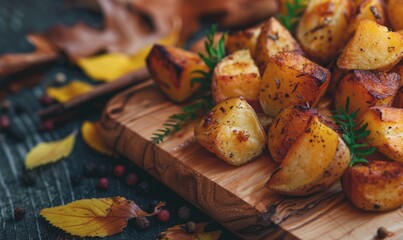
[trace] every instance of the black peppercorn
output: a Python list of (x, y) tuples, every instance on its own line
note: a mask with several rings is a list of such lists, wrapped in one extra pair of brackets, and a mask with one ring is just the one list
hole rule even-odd
[(16, 207), (14, 210), (14, 218), (16, 221), (20, 221), (21, 220), (25, 217), (26, 211), (26, 209), (21, 207)]
[(26, 186), (34, 186), (36, 182), (35, 179), (34, 175), (30, 172), (27, 172), (23, 175), (22, 180), (23, 184)]
[(149, 193), (151, 189), (150, 190), (150, 186), (148, 182), (144, 181), (140, 182), (137, 186), (137, 192), (142, 195), (145, 195)]
[(180, 220), (184, 221), (188, 221), (191, 217), (191, 211), (189, 207), (184, 206), (182, 207), (178, 210), (178, 216)]
[(80, 174), (72, 174), (70, 177), (71, 182), (72, 186), (78, 186), (80, 184), (81, 180), (82, 179)]
[(147, 229), (150, 225), (150, 224), (149, 220), (145, 217), (137, 217), (139, 218), (135, 218), (135, 227), (138, 229), (143, 230)]
[(389, 233), (390, 232), (386, 229), (388, 228), (383, 227), (379, 227), (377, 231), (377, 238), (379, 239), (383, 239), (387, 237), (388, 237)]
[(96, 176), (96, 168), (97, 168), (96, 164), (91, 162), (87, 162), (84, 166), (84, 170), (83, 171), (85, 176), (88, 177), (92, 177)]
[(195, 232), (196, 228), (196, 224), (192, 221), (191, 221), (189, 222), (188, 222), (183, 226), (182, 227), (183, 230), (190, 234), (193, 234)]

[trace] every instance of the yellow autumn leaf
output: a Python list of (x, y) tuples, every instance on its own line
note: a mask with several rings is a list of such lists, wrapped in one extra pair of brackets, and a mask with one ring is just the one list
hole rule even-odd
[(85, 121), (82, 125), (81, 129), (82, 135), (83, 138), (87, 145), (91, 147), (93, 149), (103, 154), (110, 156), (116, 156), (117, 154), (107, 145), (105, 143), (99, 133), (99, 122), (93, 122)]
[(127, 221), (132, 218), (150, 216), (156, 215), (165, 204), (161, 202), (156, 206), (153, 213), (146, 213), (135, 203), (122, 197), (116, 197), (112, 198), (88, 199), (78, 200), (62, 206), (42, 209), (40, 213), (50, 224), (63, 230), (66, 232), (76, 236), (85, 237), (101, 237), (110, 236), (122, 232), (127, 225)]
[(186, 226), (185, 224), (179, 225), (174, 226), (161, 233), (158, 238), (160, 240), (215, 240), (219, 239), (221, 235), (221, 231), (216, 231), (206, 232), (204, 231), (205, 227), (208, 223), (198, 223), (200, 224), (196, 224), (196, 227), (194, 233), (190, 233), (186, 232)]
[(57, 161), (64, 157), (68, 157), (72, 151), (74, 146), (77, 133), (75, 131), (63, 139), (52, 142), (48, 142), (40, 143), (33, 148), (26, 156), (25, 163), (25, 167), (28, 169), (32, 169), (37, 167), (43, 165)]
[[(153, 44), (148, 44), (142, 48), (142, 49), (130, 56), (125, 55), (120, 53), (108, 53), (92, 57), (82, 58), (77, 61), (77, 65), (90, 77), (95, 80), (104, 81), (108, 82), (113, 81), (122, 76), (128, 73), (145, 67), (145, 59), (151, 49)], [(177, 19), (174, 23), (171, 33), (167, 36), (156, 42), (164, 45), (175, 45), (178, 41), (180, 36), (181, 26), (181, 21)]]
[(61, 87), (50, 87), (46, 89), (46, 93), (52, 98), (61, 103), (66, 102), (75, 97), (86, 93), (91, 91), (94, 87), (92, 85), (85, 82), (74, 80), (65, 85)]

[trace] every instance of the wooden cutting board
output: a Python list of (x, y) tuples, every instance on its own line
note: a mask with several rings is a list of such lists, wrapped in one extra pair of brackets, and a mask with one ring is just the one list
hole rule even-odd
[(218, 159), (199, 145), (193, 138), (193, 130), (194, 124), (190, 124), (160, 145), (154, 145), (149, 140), (155, 130), (159, 128), (169, 115), (180, 112), (180, 107), (167, 100), (150, 81), (132, 88), (114, 97), (105, 108), (102, 118), (102, 134), (106, 141), (119, 153), (128, 158), (190, 202), (198, 207), (229, 229), (243, 238), (252, 239), (356, 239), (360, 240), (375, 239), (377, 228), (384, 226), (395, 234), (390, 239), (403, 239), (403, 209), (385, 213), (373, 213), (365, 212), (355, 209), (348, 201), (342, 192), (339, 184), (332, 187), (325, 192), (308, 197), (285, 197), (269, 191), (264, 186), (270, 175), (277, 166), (266, 153), (259, 158), (241, 167), (233, 167)]

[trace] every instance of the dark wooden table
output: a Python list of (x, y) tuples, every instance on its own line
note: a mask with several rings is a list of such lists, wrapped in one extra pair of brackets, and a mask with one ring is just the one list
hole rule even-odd
[[(123, 196), (136, 202), (146, 210), (151, 200), (165, 200), (172, 217), (168, 223), (161, 223), (154, 217), (150, 218), (152, 225), (147, 231), (136, 230), (131, 221), (124, 232), (107, 239), (156, 239), (159, 233), (168, 227), (181, 223), (176, 214), (179, 207), (184, 206), (191, 207), (194, 221), (211, 221), (211, 219), (186, 202), (173, 192), (124, 159), (115, 159), (107, 157), (90, 149), (79, 135), (73, 152), (67, 159), (30, 171), (36, 181), (35, 186), (28, 187), (23, 184), (21, 179), (26, 173), (24, 169), (24, 161), (26, 153), (39, 142), (56, 140), (62, 138), (76, 129), (80, 129), (83, 118), (75, 119), (51, 132), (42, 132), (37, 129), (41, 121), (34, 115), (36, 111), (43, 108), (37, 99), (44, 93), (44, 87), (52, 82), (56, 73), (62, 72), (67, 75), (68, 80), (77, 79), (94, 83), (83, 74), (78, 68), (64, 64), (58, 64), (46, 70), (40, 84), (7, 97), (14, 106), (19, 105), (24, 109), (21, 113), (12, 112), (7, 113), (12, 122), (12, 127), (21, 132), (25, 139), (18, 141), (13, 139), (7, 134), (0, 132), (0, 240), (35, 239), (78, 239), (50, 225), (39, 214), (40, 209), (65, 204), (78, 199)], [(93, 26), (100, 26), (103, 18), (97, 13), (77, 8), (66, 8), (62, 0), (43, 0), (39, 1), (23, 0), (14, 1), (10, 0), (0, 0), (0, 54), (8, 52), (23, 52), (33, 50), (32, 46), (26, 41), (25, 36), (27, 32), (44, 30), (55, 23), (72, 24), (78, 20), (82, 20)], [(113, 177), (109, 173), (110, 186), (107, 191), (101, 192), (95, 189), (97, 178), (84, 178), (79, 186), (73, 187), (70, 180), (70, 175), (76, 173), (82, 174), (84, 165), (89, 162), (97, 164), (104, 164), (110, 169), (119, 163), (125, 164), (130, 170), (139, 174), (141, 179), (150, 183), (152, 192), (145, 195), (139, 195), (135, 188), (126, 187), (122, 180)], [(24, 207), (27, 211), (25, 218), (20, 221), (13, 220), (13, 211), (14, 207)], [(234, 239), (236, 238), (225, 230), (221, 239)], [(89, 120), (96, 120), (99, 116), (92, 116)], [(222, 228), (218, 225), (213, 227)]]

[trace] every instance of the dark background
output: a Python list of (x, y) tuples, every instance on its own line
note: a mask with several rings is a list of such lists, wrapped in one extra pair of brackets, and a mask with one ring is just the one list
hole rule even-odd
[[(43, 95), (45, 86), (53, 83), (55, 74), (60, 72), (66, 74), (68, 80), (78, 79), (95, 84), (76, 67), (65, 63), (58, 63), (45, 71), (40, 84), (32, 88), (24, 89), (16, 94), (9, 95), (7, 99), (11, 101), (14, 107), (18, 106), (23, 109), (19, 114), (12, 110), (6, 113), (12, 121), (12, 128), (21, 133), (24, 139), (19, 141), (0, 131), (0, 239), (78, 239), (50, 225), (39, 214), (40, 209), (61, 205), (78, 199), (122, 196), (134, 201), (144, 209), (148, 210), (150, 200), (163, 200), (168, 202), (166, 208), (171, 212), (171, 220), (166, 223), (160, 223), (155, 217), (151, 217), (151, 226), (147, 231), (135, 230), (132, 220), (121, 234), (106, 239), (156, 239), (160, 232), (171, 226), (181, 223), (176, 214), (179, 207), (186, 206), (192, 208), (193, 221), (211, 221), (211, 219), (193, 207), (173, 192), (153, 179), (141, 170), (131, 165), (128, 160), (110, 158), (94, 151), (88, 147), (79, 134), (73, 153), (68, 158), (30, 171), (36, 182), (35, 186), (29, 187), (25, 186), (21, 180), (26, 173), (24, 169), (24, 161), (26, 153), (37, 144), (44, 141), (50, 141), (62, 138), (76, 129), (80, 129), (82, 122), (87, 119), (96, 120), (100, 114), (85, 118), (81, 117), (73, 120), (53, 131), (48, 132), (38, 131), (39, 121), (34, 112), (42, 108), (38, 98)], [(57, 23), (71, 25), (80, 20), (94, 26), (102, 26), (102, 16), (98, 13), (83, 9), (68, 7), (63, 0), (42, 0), (38, 1), (26, 0), (0, 0), (0, 54), (11, 52), (25, 52), (32, 51), (33, 47), (28, 43), (25, 37), (28, 32), (44, 31), (48, 27)], [(70, 182), (70, 175), (76, 173), (82, 174), (84, 165), (90, 162), (97, 164), (104, 164), (111, 170), (118, 162), (126, 165), (129, 170), (138, 173), (141, 179), (150, 183), (152, 191), (145, 195), (138, 194), (135, 187), (130, 188), (126, 187), (122, 180), (115, 178), (109, 174), (110, 187), (107, 191), (101, 192), (95, 189), (97, 178), (84, 178), (79, 186), (73, 187)], [(14, 207), (24, 207), (27, 211), (25, 218), (20, 221), (13, 220), (13, 211)], [(229, 232), (224, 229), (222, 239), (236, 239)], [(218, 224), (211, 224), (210, 229), (223, 229)]]

